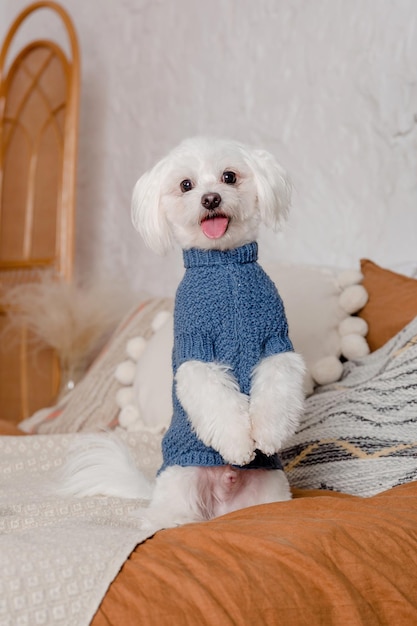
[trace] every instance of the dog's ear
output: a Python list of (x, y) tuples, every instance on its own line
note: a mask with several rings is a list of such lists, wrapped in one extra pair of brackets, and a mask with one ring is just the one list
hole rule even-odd
[(139, 231), (148, 247), (158, 254), (164, 254), (173, 246), (173, 240), (170, 228), (161, 205), (161, 183), (165, 178), (166, 163), (164, 159), (155, 165), (154, 168), (145, 173), (137, 182), (134, 188), (131, 209), (131, 216), (134, 227)]
[(253, 150), (250, 154), (250, 163), (254, 174), (257, 190), (259, 212), (262, 222), (267, 226), (275, 230), (279, 228), (282, 223), (287, 217), (291, 198), (291, 183), (285, 171), (278, 163), (272, 154), (263, 150)]

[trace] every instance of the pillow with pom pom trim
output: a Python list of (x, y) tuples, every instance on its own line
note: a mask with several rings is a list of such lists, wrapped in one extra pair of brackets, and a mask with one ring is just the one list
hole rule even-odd
[[(136, 363), (131, 361), (131, 355), (125, 351), (132, 339), (140, 338), (135, 345), (136, 360), (156, 331), (151, 325), (160, 311), (172, 311), (173, 302), (171, 298), (154, 298), (135, 307), (121, 322), (113, 335), (81, 381), (56, 406), (43, 409), (19, 424), (19, 428), (25, 432), (43, 434), (97, 431), (106, 428), (114, 428), (119, 426), (119, 420), (121, 397), (126, 405), (133, 397), (133, 390), (129, 389), (136, 372)], [(155, 376), (151, 371), (150, 376)]]
[(367, 327), (363, 320), (359, 321), (353, 315), (366, 304), (368, 296), (362, 284), (362, 274), (357, 270), (341, 270), (303, 265), (263, 264), (264, 268), (276, 285), (283, 300), (288, 320), (290, 336), (295, 350), (303, 355), (308, 369), (305, 382), (306, 394), (312, 393), (316, 383), (321, 385), (338, 381), (342, 373), (341, 357), (348, 359), (361, 358), (370, 352), (366, 339)]

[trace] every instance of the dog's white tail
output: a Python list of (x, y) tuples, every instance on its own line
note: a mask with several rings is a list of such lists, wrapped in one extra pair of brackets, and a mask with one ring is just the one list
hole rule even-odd
[(104, 495), (136, 499), (151, 499), (153, 488), (152, 484), (137, 468), (127, 445), (111, 433), (102, 434), (86, 434), (79, 437), (69, 451), (69, 456), (60, 473), (58, 491), (64, 495), (88, 496), (97, 495)]

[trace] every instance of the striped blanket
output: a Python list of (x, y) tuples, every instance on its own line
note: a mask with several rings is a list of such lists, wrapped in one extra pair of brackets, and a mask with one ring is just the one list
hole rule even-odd
[(306, 409), (300, 427), (283, 452), (283, 460), (291, 485), (300, 488), (324, 488), (361, 496), (370, 496), (398, 485), (417, 479), (417, 317), (382, 348), (358, 361), (349, 361), (344, 366), (344, 372), (341, 380), (321, 388), (306, 401)]

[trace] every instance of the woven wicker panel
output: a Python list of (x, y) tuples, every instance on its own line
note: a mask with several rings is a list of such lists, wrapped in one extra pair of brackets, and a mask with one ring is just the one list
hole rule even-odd
[(19, 330), (9, 328), (5, 314), (0, 314), (0, 331), (1, 337), (0, 362), (0, 382), (1, 418), (14, 423), (20, 422), (22, 416), (31, 415), (37, 408), (49, 406), (53, 403), (59, 383), (59, 370), (55, 354), (50, 348), (42, 346), (34, 342), (34, 338), (29, 336), (25, 329)]
[(7, 96), (4, 119), (3, 146), (3, 162), (4, 182), (2, 188), (2, 206), (0, 230), (0, 246), (1, 260), (27, 260), (40, 258), (55, 259), (57, 243), (57, 207), (60, 207), (62, 182), (63, 138), (67, 87), (63, 62), (54, 49), (43, 44), (26, 50), (13, 65), (8, 75)]
[[(79, 56), (77, 40), (71, 20), (62, 7), (48, 0), (44, 0), (29, 6), (19, 15), (11, 26), (0, 52), (0, 395), (1, 417), (16, 423), (36, 410), (53, 402), (57, 392), (59, 377), (56, 357), (50, 349), (34, 344), (25, 329), (8, 329), (7, 315), (14, 315), (1, 306), (1, 293), (16, 284), (23, 284), (36, 280), (39, 272), (52, 269), (59, 280), (71, 280), (73, 264), (75, 207), (75, 178), (78, 123), (79, 75)], [(71, 53), (68, 57), (56, 43), (42, 39), (30, 42), (17, 53), (14, 59), (8, 59), (8, 72), (4, 70), (9, 49), (15, 34), (22, 22), (34, 12), (45, 8), (54, 11), (64, 23), (70, 44)]]

